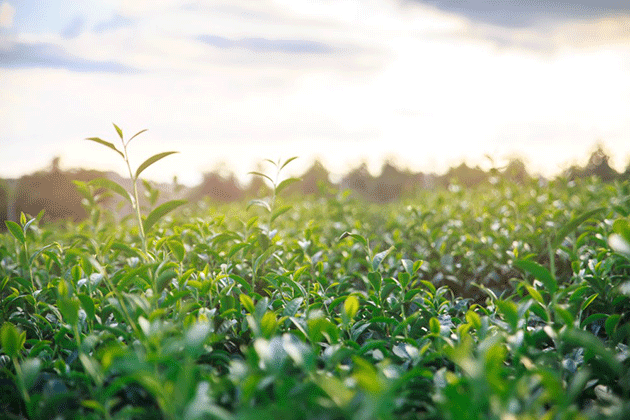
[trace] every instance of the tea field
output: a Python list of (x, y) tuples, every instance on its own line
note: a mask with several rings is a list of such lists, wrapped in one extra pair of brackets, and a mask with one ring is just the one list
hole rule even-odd
[(283, 196), (279, 191), (289, 183), (279, 183), (268, 201), (224, 205), (172, 202), (124, 217), (99, 207), (98, 198), (105, 186), (124, 196), (125, 192), (103, 181), (79, 185), (91, 217), (80, 223), (44, 224), (38, 216), (23, 215), (18, 223), (7, 222), (8, 231), (0, 235), (0, 417), (11, 419), (359, 419), (501, 419), (630, 419), (630, 184), (605, 184), (595, 179), (573, 181), (559, 180), (518, 185), (501, 180), (478, 188), (425, 191), (401, 201), (377, 206), (341, 193), (327, 198)]

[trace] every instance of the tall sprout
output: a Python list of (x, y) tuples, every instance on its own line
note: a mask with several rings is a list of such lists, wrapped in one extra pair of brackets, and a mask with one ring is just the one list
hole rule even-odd
[(146, 231), (163, 216), (170, 211), (186, 202), (185, 200), (171, 200), (155, 208), (143, 221), (139, 202), (138, 185), (137, 185), (140, 174), (151, 165), (165, 157), (178, 152), (174, 151), (163, 152), (154, 155), (144, 161), (134, 172), (131, 167), (128, 151), (128, 147), (131, 141), (138, 136), (148, 130), (145, 129), (139, 131), (126, 141), (124, 140), (123, 131), (115, 124), (113, 124), (121, 141), (122, 147), (122, 151), (117, 148), (114, 144), (97, 137), (91, 137), (86, 139), (100, 144), (109, 148), (117, 153), (122, 157), (126, 164), (133, 188), (133, 196), (123, 187), (115, 182), (105, 178), (99, 178), (90, 182), (93, 185), (99, 187), (105, 187), (110, 189), (130, 202), (135, 212), (143, 247), (143, 251), (147, 254)]

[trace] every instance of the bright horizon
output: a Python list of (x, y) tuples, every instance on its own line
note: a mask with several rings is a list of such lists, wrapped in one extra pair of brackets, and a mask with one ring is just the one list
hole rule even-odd
[(548, 3), (526, 6), (516, 1), (502, 1), (502, 9), (490, 8), (484, 0), (458, 2), (397, 0), (275, 1), (84, 1), (0, 0), (0, 178), (14, 178), (48, 167), (55, 156), (61, 157), (61, 169), (86, 168), (115, 171), (124, 176), (126, 167), (118, 155), (83, 138), (97, 136), (119, 145), (112, 122), (122, 127), (126, 138), (145, 128), (149, 131), (133, 141), (129, 151), (135, 167), (155, 152), (178, 150), (143, 173), (147, 179), (170, 183), (175, 175), (185, 185), (199, 184), (203, 172), (213, 171), (223, 163), (241, 180), (263, 160), (300, 156), (290, 171), (298, 174), (318, 159), (337, 177), (365, 161), (375, 174), (387, 159), (413, 171), (441, 173), (462, 162), (488, 169), (491, 155), (499, 167), (513, 157), (523, 158), (531, 174), (555, 175), (573, 163), (583, 165), (599, 142), (611, 156), (611, 165), (621, 172), (630, 161), (630, 7), (613, 0)]

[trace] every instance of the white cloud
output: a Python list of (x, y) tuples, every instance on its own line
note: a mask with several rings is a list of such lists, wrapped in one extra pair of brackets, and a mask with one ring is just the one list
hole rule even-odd
[[(99, 154), (98, 146), (80, 140), (90, 135), (115, 139), (110, 122), (114, 121), (130, 133), (147, 127), (151, 131), (132, 146), (139, 159), (157, 151), (174, 149), (183, 152), (160, 164), (160, 170), (146, 175), (167, 180), (176, 172), (182, 181), (195, 182), (195, 175), (212, 167), (218, 161), (228, 161), (240, 175), (253, 169), (252, 165), (263, 158), (298, 155), (306, 165), (317, 154), (337, 172), (365, 157), (375, 167), (384, 156), (399, 155), (412, 169), (441, 171), (465, 158), (475, 165), (487, 153), (506, 155), (518, 152), (554, 174), (559, 161), (584, 156), (597, 138), (614, 141), (616, 153), (630, 153), (630, 146), (622, 142), (630, 127), (628, 98), (630, 94), (630, 47), (617, 41), (626, 28), (618, 21), (581, 22), (571, 36), (564, 27), (517, 29), (473, 25), (464, 18), (421, 5), (402, 5), (398, 0), (332, 1), (312, 2), (293, 0), (285, 2), (261, 1), (203, 2), (199, 7), (184, 7), (184, 1), (117, 2), (112, 13), (130, 16), (126, 25), (111, 25), (104, 30), (85, 30), (70, 40), (55, 34), (20, 34), (20, 43), (53, 43), (74, 57), (99, 62), (115, 61), (146, 72), (136, 75), (73, 73), (70, 68), (0, 69), (0, 111), (4, 122), (0, 142), (20, 141), (20, 145), (2, 151), (2, 169), (8, 171), (7, 162), (21, 162), (15, 170), (26, 168), (20, 154), (32, 149), (43, 155), (62, 154), (64, 165), (118, 168), (116, 155)], [(270, 45), (295, 40), (330, 46), (330, 53), (290, 53), (282, 49), (237, 47), (253, 38)], [(235, 47), (223, 48), (198, 41), (201, 34), (231, 41)], [(553, 46), (553, 53), (524, 47), (538, 43)], [(598, 42), (584, 43), (600, 32)]]
[(5, 1), (0, 6), (0, 27), (7, 28), (11, 28), (13, 25), (13, 21), (15, 14), (15, 8)]

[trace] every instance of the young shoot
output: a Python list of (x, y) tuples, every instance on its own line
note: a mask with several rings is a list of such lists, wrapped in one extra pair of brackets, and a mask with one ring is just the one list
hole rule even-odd
[(299, 157), (295, 156), (283, 161), (280, 159), (276, 162), (266, 158), (265, 161), (271, 163), (276, 168), (276, 172), (273, 178), (270, 176), (260, 172), (253, 171), (248, 173), (263, 178), (271, 184), (272, 190), (272, 196), (267, 200), (261, 199), (257, 199), (250, 201), (248, 208), (252, 206), (257, 206), (263, 208), (268, 215), (268, 234), (271, 235), (273, 221), (291, 209), (291, 206), (283, 206), (276, 209), (277, 196), (286, 188), (290, 185), (301, 180), (300, 178), (290, 177), (284, 179), (280, 182), (280, 173), (289, 163), (298, 158)]
[(141, 211), (138, 190), (138, 180), (141, 173), (151, 165), (167, 156), (177, 153), (176, 151), (171, 151), (159, 153), (152, 156), (147, 159), (133, 171), (131, 165), (128, 152), (128, 146), (132, 140), (148, 129), (143, 129), (132, 136), (128, 140), (124, 141), (123, 131), (115, 124), (113, 124), (120, 139), (122, 146), (122, 150), (118, 149), (114, 144), (97, 137), (91, 137), (86, 139), (100, 144), (116, 152), (122, 157), (126, 164), (133, 188), (133, 195), (129, 194), (124, 188), (115, 182), (104, 178), (100, 178), (92, 181), (103, 187), (107, 187), (130, 202), (137, 218), (144, 253), (147, 254), (146, 232), (154, 224), (167, 213), (186, 202), (185, 200), (175, 200), (169, 201), (155, 208), (143, 221)]

